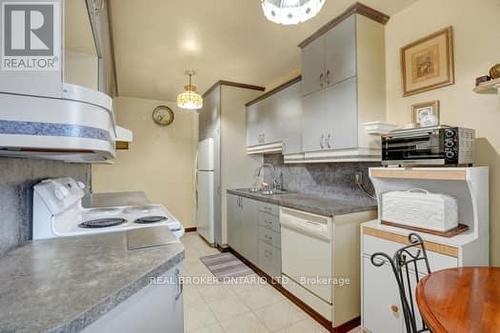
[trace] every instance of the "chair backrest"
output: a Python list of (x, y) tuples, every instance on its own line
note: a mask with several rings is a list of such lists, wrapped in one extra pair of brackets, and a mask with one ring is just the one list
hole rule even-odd
[(392, 269), (398, 286), (405, 323), (406, 333), (417, 333), (429, 330), (423, 320), (417, 324), (416, 315), (417, 311), (414, 300), (414, 290), (422, 275), (430, 274), (431, 272), (423, 240), (418, 234), (411, 233), (408, 237), (410, 244), (398, 250), (392, 258), (387, 254), (380, 252), (374, 253), (371, 257), (372, 264), (378, 267), (383, 266), (386, 262), (390, 263)]

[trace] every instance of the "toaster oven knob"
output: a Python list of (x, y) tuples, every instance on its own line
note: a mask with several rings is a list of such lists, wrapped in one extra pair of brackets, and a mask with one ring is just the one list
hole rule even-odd
[(445, 154), (446, 158), (450, 160), (454, 159), (456, 157), (456, 153), (453, 151), (447, 151)]
[(449, 148), (453, 147), (455, 146), (455, 142), (452, 140), (446, 140), (445, 142), (445, 146)]
[(455, 136), (455, 132), (456, 131), (452, 130), (449, 129), (445, 131), (445, 135), (447, 138), (451, 138)]

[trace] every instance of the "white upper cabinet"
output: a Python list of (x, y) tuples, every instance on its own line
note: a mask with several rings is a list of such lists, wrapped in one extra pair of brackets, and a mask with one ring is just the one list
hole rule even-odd
[(353, 15), (341, 23), (324, 35), (325, 45), (325, 80), (326, 86), (331, 86), (356, 75), (356, 17)]
[(353, 77), (326, 89), (324, 95), (327, 128), (326, 139), (326, 149), (349, 149), (356, 148), (358, 144), (357, 104), (357, 79)]
[(385, 119), (385, 76), (384, 31), (383, 24), (355, 12), (342, 21), (332, 23), (329, 31), (324, 28), (301, 44), (302, 50), (302, 73), (303, 77), (302, 92), (303, 100), (302, 123), (302, 155), (285, 156), (285, 162), (361, 160), (380, 160), (380, 143), (377, 137), (366, 134), (361, 125), (365, 122)]
[(302, 92), (302, 96), (324, 89), (341, 81), (356, 75), (356, 20), (354, 14), (320, 37), (316, 39), (302, 49), (302, 73), (303, 77)]
[(247, 134), (247, 145), (249, 153), (262, 152), (266, 152), (270, 144), (271, 150), (276, 151), (276, 147), (285, 154), (288, 153), (296, 153), (301, 151), (301, 117), (302, 109), (301, 86), (300, 77), (292, 80), (247, 104), (246, 116)]
[(305, 96), (309, 94), (320, 90), (324, 88), (325, 76), (325, 64), (324, 60), (325, 54), (325, 42), (324, 38), (318, 38), (306, 47), (302, 49), (302, 95)]

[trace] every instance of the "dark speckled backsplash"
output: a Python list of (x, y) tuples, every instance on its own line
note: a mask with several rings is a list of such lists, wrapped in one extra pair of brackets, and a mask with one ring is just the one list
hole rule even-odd
[(0, 158), (0, 255), (32, 238), (32, 210), (33, 192), (32, 187), (42, 179), (69, 176), (81, 181), (88, 185), (90, 184), (91, 170), (91, 166), (86, 164), (72, 164), (56, 161), (33, 160), (12, 158)]
[[(307, 194), (334, 198), (358, 196), (368, 198), (355, 184), (355, 172), (362, 172), (365, 186), (373, 194), (373, 187), (368, 176), (368, 168), (373, 167), (380, 166), (380, 163), (367, 162), (345, 163), (321, 163), (299, 164), (284, 164), (282, 154), (273, 154), (264, 156), (264, 162), (273, 164), (277, 170), (282, 171), (283, 188), (290, 191), (299, 192)], [(265, 177), (266, 181), (270, 181), (268, 167), (265, 170)]]

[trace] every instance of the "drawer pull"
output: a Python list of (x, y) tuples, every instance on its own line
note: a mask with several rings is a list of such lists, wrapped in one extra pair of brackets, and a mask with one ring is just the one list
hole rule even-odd
[(390, 307), (392, 312), (394, 313), (398, 313), (399, 311), (399, 309), (397, 305), (391, 305), (391, 307)]

